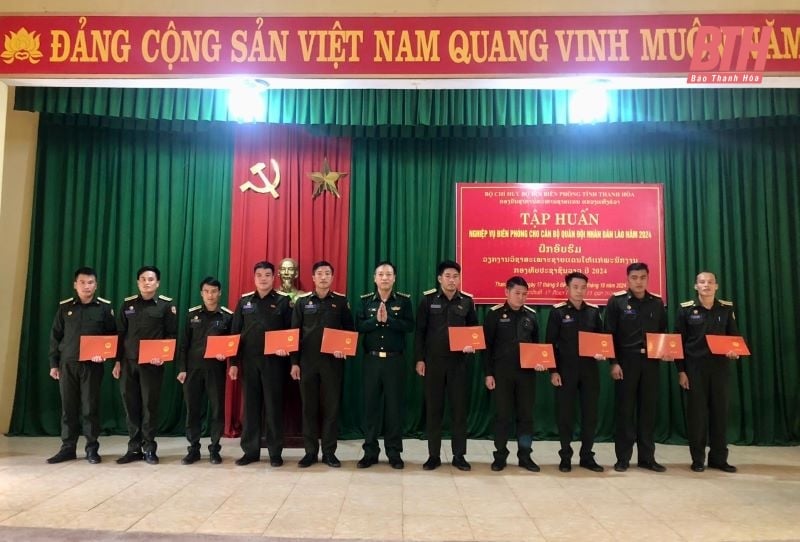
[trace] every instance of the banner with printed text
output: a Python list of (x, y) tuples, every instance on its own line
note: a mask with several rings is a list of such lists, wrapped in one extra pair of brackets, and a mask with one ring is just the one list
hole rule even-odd
[(564, 275), (578, 270), (590, 277), (586, 301), (604, 305), (613, 293), (626, 287), (626, 267), (632, 262), (646, 262), (650, 269), (648, 290), (666, 297), (663, 190), (662, 184), (587, 184), (457, 183), (456, 220), (456, 256), (462, 266), (462, 288), (473, 295), (476, 303), (500, 303), (505, 301), (504, 287), (507, 279), (518, 274), (529, 283), (528, 303), (536, 305), (551, 304), (565, 300)]

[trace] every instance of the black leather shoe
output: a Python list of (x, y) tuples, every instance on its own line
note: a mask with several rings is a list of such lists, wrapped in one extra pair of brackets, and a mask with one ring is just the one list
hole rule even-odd
[(615, 472), (625, 472), (628, 470), (629, 466), (629, 461), (619, 460), (615, 463), (614, 468)]
[(333, 468), (341, 468), (341, 463), (337, 457), (333, 454), (323, 454), (322, 458), (322, 462), (326, 465)]
[(702, 472), (706, 469), (705, 468), (704, 464), (701, 462), (692, 462), (691, 467), (690, 467), (692, 471), (697, 472)]
[(499, 472), (503, 470), (506, 466), (506, 462), (505, 460), (496, 458), (491, 464), (490, 467), (493, 472)]
[(102, 459), (97, 450), (91, 450), (86, 452), (86, 459), (89, 464), (98, 464), (102, 462)]
[(390, 457), (389, 459), (389, 463), (392, 468), (397, 470), (401, 470), (404, 468), (404, 464), (403, 460), (399, 457)]
[(216, 451), (214, 452), (210, 452), (209, 455), (209, 460), (211, 464), (213, 464), (217, 465), (222, 463), (222, 458), (220, 453)]
[(566, 473), (567, 472), (571, 472), (572, 468), (571, 467), (571, 461), (568, 459), (561, 459), (559, 466), (559, 471), (562, 472)]
[(153, 451), (149, 451), (144, 453), (144, 458), (145, 462), (151, 465), (155, 465), (159, 463), (159, 459), (155, 452)]
[(666, 467), (654, 461), (651, 462), (638, 462), (637, 465), (640, 468), (660, 473), (666, 471)]
[(720, 470), (727, 473), (733, 473), (737, 472), (737, 468), (727, 463), (727, 462), (719, 464), (709, 462), (708, 465), (709, 468)]
[(252, 463), (259, 462), (261, 458), (251, 456), (243, 455), (243, 456), (235, 461), (235, 464), (239, 466), (244, 466), (248, 465)]
[(452, 460), (452, 465), (461, 471), (471, 471), (471, 466), (466, 460), (463, 455), (455, 455)]
[(377, 457), (369, 457), (365, 455), (365, 456), (360, 459), (357, 463), (357, 468), (362, 469), (368, 468), (378, 463), (379, 461)]
[(584, 468), (593, 472), (603, 472), (604, 468), (595, 462), (594, 458), (586, 460), (581, 460), (579, 464), (580, 467)]
[(441, 466), (441, 461), (439, 457), (435, 457), (431, 456), (423, 465), (423, 469), (427, 471), (431, 471)]
[(49, 464), (55, 464), (76, 459), (76, 454), (75, 450), (62, 449), (53, 456), (47, 459), (46, 462)]
[(133, 452), (129, 451), (115, 461), (118, 464), (126, 464), (131, 463), (136, 461), (140, 461), (144, 459), (144, 455), (141, 451), (137, 451)]
[(298, 462), (298, 467), (302, 468), (306, 468), (318, 462), (318, 458), (317, 458), (316, 454), (305, 454)]
[(281, 456), (273, 456), (275, 457), (270, 457), (270, 465), (273, 467), (281, 467), (284, 463), (284, 462)]
[(201, 453), (197, 450), (190, 450), (181, 460), (181, 465), (189, 465), (195, 463), (201, 459)]
[(522, 468), (531, 472), (540, 472), (540, 468), (530, 457), (527, 456), (519, 458), (519, 466)]

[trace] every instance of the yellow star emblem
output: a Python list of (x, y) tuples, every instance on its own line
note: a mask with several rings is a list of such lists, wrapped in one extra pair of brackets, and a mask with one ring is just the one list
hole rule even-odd
[(340, 179), (348, 174), (346, 173), (331, 171), (327, 157), (324, 157), (323, 162), (322, 171), (309, 173), (314, 184), (313, 199), (325, 192), (332, 192), (338, 199), (340, 197), (337, 184)]

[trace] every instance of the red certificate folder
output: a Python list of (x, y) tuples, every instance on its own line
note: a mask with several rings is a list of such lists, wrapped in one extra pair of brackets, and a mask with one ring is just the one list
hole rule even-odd
[(667, 358), (678, 359), (683, 359), (684, 355), (682, 343), (682, 338), (680, 334), (668, 334), (646, 333), (646, 348), (648, 358), (657, 359)]
[(476, 350), (486, 349), (484, 332), (482, 326), (471, 326), (467, 327), (448, 327), (450, 351), (462, 351), (466, 346), (471, 346)]
[(749, 356), (750, 352), (742, 336), (707, 335), (706, 338), (708, 344), (711, 352), (718, 355), (725, 355), (730, 352), (733, 352), (738, 355), (743, 356)]
[(358, 342), (358, 333), (353, 331), (349, 331), (330, 328), (324, 328), (321, 348), (321, 352), (332, 354), (337, 351), (341, 351), (348, 356), (355, 356)]
[(213, 336), (208, 336), (204, 358), (216, 358), (219, 354), (227, 358), (236, 355), (239, 346), (240, 334), (235, 335)]
[(288, 352), (295, 352), (299, 350), (299, 329), (294, 329), (278, 330), (265, 332), (264, 351), (264, 355), (273, 355), (279, 350), (284, 350)]
[(599, 353), (607, 358), (614, 358), (615, 354), (612, 336), (610, 334), (586, 332), (579, 331), (578, 335), (579, 349), (579, 355), (585, 357), (593, 357)]
[(80, 340), (79, 361), (90, 361), (94, 356), (99, 356), (105, 359), (116, 357), (118, 338), (116, 335), (110, 335), (108, 336), (81, 336)]
[(520, 366), (524, 369), (535, 369), (538, 364), (548, 369), (556, 368), (554, 352), (552, 344), (520, 343)]
[(164, 362), (173, 360), (175, 355), (176, 339), (159, 339), (155, 340), (140, 340), (139, 347), (139, 355), (138, 364), (147, 364), (153, 359), (157, 358)]

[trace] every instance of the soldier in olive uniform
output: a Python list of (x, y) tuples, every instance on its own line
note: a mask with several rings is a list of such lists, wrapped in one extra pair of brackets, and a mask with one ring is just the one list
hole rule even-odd
[(685, 359), (676, 363), (679, 374), (679, 384), (686, 392), (688, 399), (687, 409), (688, 437), (692, 462), (691, 469), (696, 472), (702, 472), (705, 468), (706, 443), (709, 442), (708, 467), (732, 473), (737, 469), (728, 463), (727, 424), (730, 367), (728, 361), (738, 359), (738, 355), (733, 352), (722, 355), (715, 355), (710, 352), (706, 339), (706, 335), (739, 335), (732, 302), (714, 298), (719, 287), (714, 273), (705, 271), (697, 274), (694, 288), (699, 293), (696, 299), (682, 303), (677, 315), (676, 331), (682, 335)]
[(667, 469), (656, 461), (654, 436), (658, 398), (660, 368), (657, 360), (648, 359), (645, 347), (647, 333), (665, 333), (667, 329), (666, 310), (660, 296), (647, 291), (649, 269), (644, 262), (631, 263), (627, 268), (628, 289), (615, 293), (608, 301), (605, 320), (606, 330), (612, 334), (617, 360), (611, 360), (611, 375), (615, 382), (615, 446), (617, 461), (613, 468), (618, 472), (625, 472), (629, 467), (634, 441), (637, 445), (638, 467), (662, 473)]
[(553, 344), (556, 361), (556, 369), (551, 369), (551, 383), (556, 387), (557, 421), (561, 443), (559, 471), (570, 472), (573, 452), (571, 445), (575, 418), (575, 401), (580, 398), (581, 420), (581, 431), (580, 466), (595, 472), (602, 472), (603, 468), (594, 460), (593, 443), (596, 429), (599, 393), (599, 369), (596, 362), (606, 358), (599, 354), (593, 357), (579, 357), (578, 332), (602, 332), (602, 323), (598, 306), (584, 302), (589, 277), (582, 273), (574, 272), (565, 276), (567, 301), (554, 305), (549, 315), (546, 332), (546, 343)]
[(158, 412), (164, 372), (163, 359), (155, 358), (144, 364), (138, 364), (140, 340), (177, 338), (177, 310), (171, 298), (156, 294), (160, 283), (160, 270), (154, 266), (144, 266), (137, 271), (137, 284), (140, 294), (125, 298), (118, 315), (119, 345), (119, 354), (112, 373), (114, 377), (120, 379), (120, 386), (126, 417), (129, 439), (127, 452), (117, 460), (118, 465), (145, 459), (148, 464), (158, 464), (156, 436), (158, 425)]
[(227, 308), (219, 304), (221, 293), (221, 282), (213, 277), (205, 277), (201, 283), (201, 297), (204, 303), (189, 309), (188, 320), (178, 357), (179, 371), (176, 379), (183, 384), (184, 397), (186, 406), (186, 437), (189, 442), (188, 453), (180, 462), (185, 465), (194, 463), (200, 459), (200, 446), (202, 413), (208, 400), (208, 423), (211, 442), (208, 448), (211, 464), (218, 464), (222, 463), (220, 442), (224, 427), (224, 405), (226, 378), (225, 356), (220, 355), (215, 358), (204, 358), (208, 336), (222, 336), (230, 334), (232, 312)]
[(364, 360), (363, 380), (365, 397), (365, 430), (364, 455), (357, 464), (357, 468), (367, 468), (376, 463), (380, 452), (378, 438), (383, 421), (386, 454), (393, 469), (401, 469), (405, 466), (402, 460), (403, 401), (405, 374), (405, 358), (403, 354), (406, 334), (414, 329), (412, 309), (408, 294), (397, 292), (393, 289), (396, 278), (395, 266), (390, 261), (382, 261), (375, 268), (374, 279), (377, 290), (361, 296), (361, 307), (356, 316), (356, 330), (363, 334)]
[(95, 356), (87, 363), (79, 361), (80, 337), (88, 335), (116, 335), (116, 327), (113, 310), (108, 300), (96, 296), (97, 282), (96, 272), (92, 268), (82, 267), (75, 272), (73, 285), (77, 296), (61, 301), (51, 329), (49, 360), (51, 377), (59, 382), (62, 405), (61, 428), (62, 445), (58, 453), (46, 460), (51, 464), (76, 459), (76, 445), (81, 432), (81, 421), (86, 441), (86, 458), (89, 463), (96, 464), (101, 462), (98, 439), (101, 429), (99, 413), (100, 387), (103, 375), (103, 357)]
[(282, 453), (284, 444), (283, 419), (283, 389), (285, 377), (289, 370), (288, 352), (282, 350), (273, 355), (264, 355), (265, 332), (288, 329), (291, 323), (290, 295), (274, 288), (275, 268), (271, 262), (263, 261), (254, 265), (254, 279), (256, 290), (242, 295), (235, 310), (232, 323), (232, 334), (241, 334), (238, 355), (231, 359), (230, 377), (234, 380), (238, 379), (241, 365), (244, 407), (240, 444), (244, 455), (236, 461), (237, 465), (243, 466), (260, 460), (262, 417), (266, 416), (266, 440), (271, 466), (278, 467), (283, 465)]
[[(525, 304), (529, 286), (523, 277), (513, 276), (506, 283), (506, 302), (493, 306), (486, 316), (484, 328), (487, 349), (484, 355), (486, 376), (484, 385), (493, 392), (496, 412), (495, 419), (495, 445), (494, 460), (491, 466), (491, 471), (502, 471), (505, 467), (509, 452), (507, 445), (512, 420), (515, 416), (519, 467), (538, 473), (540, 469), (531, 458), (533, 437), (533, 415), (536, 386), (536, 375), (534, 370), (521, 368), (519, 343), (537, 343), (539, 334), (536, 312)], [(540, 365), (535, 370), (545, 371), (544, 367)]]
[(329, 466), (337, 468), (342, 465), (335, 454), (338, 436), (338, 421), (343, 379), (345, 354), (340, 351), (329, 354), (321, 352), (323, 329), (328, 328), (354, 331), (354, 323), (348, 300), (344, 295), (331, 290), (334, 268), (328, 261), (318, 261), (312, 265), (313, 290), (297, 298), (293, 310), (291, 328), (300, 328), (300, 351), (292, 354), (291, 377), (300, 381), (302, 408), (302, 429), (305, 446), (305, 454), (298, 463), (299, 468), (307, 468), (318, 461), (319, 443), (319, 422), (320, 400), (322, 398), (322, 462)]
[(472, 466), (465, 460), (469, 385), (465, 354), (474, 353), (474, 349), (469, 345), (461, 352), (450, 352), (448, 327), (474, 326), (478, 324), (474, 303), (470, 294), (459, 290), (461, 266), (456, 261), (446, 260), (437, 265), (437, 279), (441, 288), (425, 291), (417, 310), (415, 345), (416, 373), (425, 378), (426, 429), (428, 440), (429, 457), (422, 467), (426, 470), (434, 470), (441, 465), (440, 454), (445, 395), (449, 397), (452, 419), (452, 464), (461, 471), (468, 471)]

